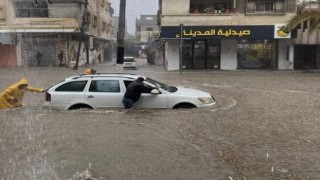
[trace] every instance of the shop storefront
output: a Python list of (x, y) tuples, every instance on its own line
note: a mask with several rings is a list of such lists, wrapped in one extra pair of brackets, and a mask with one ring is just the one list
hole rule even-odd
[[(289, 64), (290, 64), (288, 55), (290, 50), (288, 47), (291, 43), (290, 39), (291, 39), (290, 33), (283, 32), (279, 25), (258, 25), (256, 26), (193, 26), (175, 27), (169, 26), (161, 28), (161, 34), (160, 38), (165, 42), (167, 48), (165, 53), (167, 56), (165, 59), (168, 70), (174, 70), (179, 67), (180, 37), (182, 37), (182, 55), (181, 68), (186, 69), (280, 69), (289, 69)], [(277, 32), (281, 29), (281, 33)]]
[(218, 69), (220, 66), (220, 41), (218, 40), (186, 40), (183, 42), (182, 51), (182, 68), (187, 69)]

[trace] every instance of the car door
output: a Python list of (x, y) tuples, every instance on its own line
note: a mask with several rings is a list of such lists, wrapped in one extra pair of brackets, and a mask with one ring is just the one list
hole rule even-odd
[(142, 93), (140, 98), (138, 102), (136, 102), (134, 106), (136, 107), (143, 108), (168, 108), (168, 101), (167, 96), (160, 88), (160, 91), (162, 91), (161, 94), (160, 94)]
[(98, 79), (96, 80), (92, 80), (89, 88), (86, 94), (85, 93), (85, 97), (90, 104), (96, 108), (117, 107), (123, 107), (122, 102), (123, 94), (124, 94), (122, 89), (121, 89), (119, 80), (115, 79)]
[[(160, 89), (161, 93), (162, 94), (160, 94), (142, 93), (140, 99), (135, 104), (134, 102), (134, 107), (143, 108), (168, 108), (168, 99), (167, 95), (165, 91)], [(133, 82), (131, 81), (124, 81), (126, 88), (130, 82)], [(151, 86), (145, 83), (144, 83), (145, 86)]]
[(87, 84), (87, 80), (76, 80), (78, 81), (74, 81), (68, 82), (59, 86), (52, 92), (50, 92), (52, 95), (52, 104), (56, 104), (56, 106), (63, 106), (68, 105), (79, 102), (82, 102), (84, 97), (84, 92), (83, 92)]

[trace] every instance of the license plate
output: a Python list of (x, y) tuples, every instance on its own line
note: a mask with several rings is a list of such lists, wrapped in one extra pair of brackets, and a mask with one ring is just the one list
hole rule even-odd
[(132, 63), (125, 63), (125, 65), (132, 65)]

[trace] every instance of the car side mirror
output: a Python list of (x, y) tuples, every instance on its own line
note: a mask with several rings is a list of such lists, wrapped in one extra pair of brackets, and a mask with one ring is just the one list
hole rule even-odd
[(152, 89), (150, 93), (156, 95), (157, 94), (161, 94), (161, 92), (159, 90), (155, 89), (153, 89), (153, 91)]

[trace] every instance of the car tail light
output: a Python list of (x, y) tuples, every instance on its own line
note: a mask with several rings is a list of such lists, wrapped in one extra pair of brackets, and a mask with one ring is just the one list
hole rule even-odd
[(46, 91), (45, 97), (45, 101), (51, 101), (51, 94), (47, 92)]

